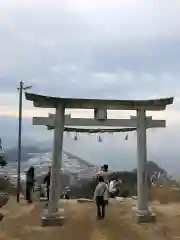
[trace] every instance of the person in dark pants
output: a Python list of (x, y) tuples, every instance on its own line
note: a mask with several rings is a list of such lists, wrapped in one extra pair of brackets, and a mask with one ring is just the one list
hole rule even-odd
[(47, 174), (44, 179), (44, 184), (46, 184), (47, 194), (47, 198), (49, 202), (49, 198), (50, 186), (51, 172), (51, 167), (49, 167), (49, 170)]
[(34, 168), (35, 167), (30, 167), (26, 173), (26, 199), (28, 202), (29, 203), (33, 203), (32, 196), (32, 192), (34, 188), (35, 179)]
[(69, 188), (65, 194), (65, 199), (70, 199), (70, 191)]
[(104, 183), (104, 178), (101, 176), (99, 176), (98, 179), (99, 182), (94, 192), (94, 200), (96, 201), (97, 209), (97, 216), (98, 220), (100, 219), (104, 219), (105, 217), (105, 208), (108, 203), (108, 188), (105, 182)]

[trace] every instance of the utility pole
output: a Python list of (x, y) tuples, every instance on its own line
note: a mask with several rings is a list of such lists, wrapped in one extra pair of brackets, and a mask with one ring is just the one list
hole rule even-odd
[(20, 83), (20, 87), (18, 88), (19, 94), (19, 118), (18, 135), (18, 152), (17, 169), (17, 201), (19, 204), (20, 198), (20, 193), (21, 185), (20, 187), (21, 173), (21, 145), (22, 129), (22, 96), (23, 90), (25, 90), (30, 88), (33, 86), (24, 87), (24, 84), (21, 80)]

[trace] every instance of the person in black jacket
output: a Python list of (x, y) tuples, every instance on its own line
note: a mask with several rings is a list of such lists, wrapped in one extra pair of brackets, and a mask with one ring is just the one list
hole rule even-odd
[(44, 184), (46, 184), (47, 194), (47, 198), (49, 202), (49, 195), (50, 189), (50, 185), (51, 171), (51, 167), (49, 167), (49, 170), (47, 174), (44, 179)]
[(32, 196), (32, 192), (34, 188), (35, 178), (34, 167), (30, 167), (26, 173), (26, 199), (28, 202), (29, 203), (33, 203)]

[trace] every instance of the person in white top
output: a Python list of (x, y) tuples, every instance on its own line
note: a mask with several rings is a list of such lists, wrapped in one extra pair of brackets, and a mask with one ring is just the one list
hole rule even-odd
[(114, 180), (111, 180), (110, 184), (109, 185), (109, 190), (110, 198), (114, 198), (116, 190), (114, 187)]
[(112, 198), (117, 197), (120, 191), (120, 188), (122, 184), (122, 181), (116, 178), (114, 179), (116, 180), (112, 180), (109, 185), (109, 189), (110, 197)]
[(105, 165), (101, 166), (101, 170), (97, 173), (97, 177), (101, 176), (102, 178), (103, 176), (104, 180), (107, 184), (108, 186), (109, 184), (110, 177), (112, 174), (112, 172), (108, 170), (108, 165), (104, 164)]
[(100, 219), (104, 219), (105, 217), (105, 208), (108, 203), (108, 189), (107, 185), (104, 181), (104, 178), (101, 176), (99, 176), (98, 179), (99, 182), (94, 192), (94, 198), (93, 198), (96, 203), (97, 207), (97, 218)]

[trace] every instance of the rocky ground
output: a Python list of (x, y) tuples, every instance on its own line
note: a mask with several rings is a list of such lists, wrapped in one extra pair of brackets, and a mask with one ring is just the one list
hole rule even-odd
[(95, 214), (95, 207), (94, 203), (78, 203), (74, 200), (68, 200), (61, 202), (65, 210), (65, 215), (66, 219), (63, 227), (41, 227), (40, 217), (44, 203), (36, 203), (32, 205), (27, 205), (22, 199), (20, 205), (17, 204), (14, 198), (11, 198), (9, 202), (1, 211), (5, 216), (3, 220), (0, 224), (0, 240), (34, 240), (38, 239), (48, 240), (52, 238), (54, 240), (59, 239), (74, 240), (72, 239), (87, 240), (142, 240), (180, 239), (180, 203), (161, 204), (157, 201), (152, 203), (152, 207), (157, 215), (157, 222), (155, 223), (139, 225), (135, 222), (134, 214), (132, 214), (132, 206), (136, 206), (136, 200), (131, 199), (124, 201), (113, 201), (109, 203), (106, 220), (101, 221), (97, 221)]

